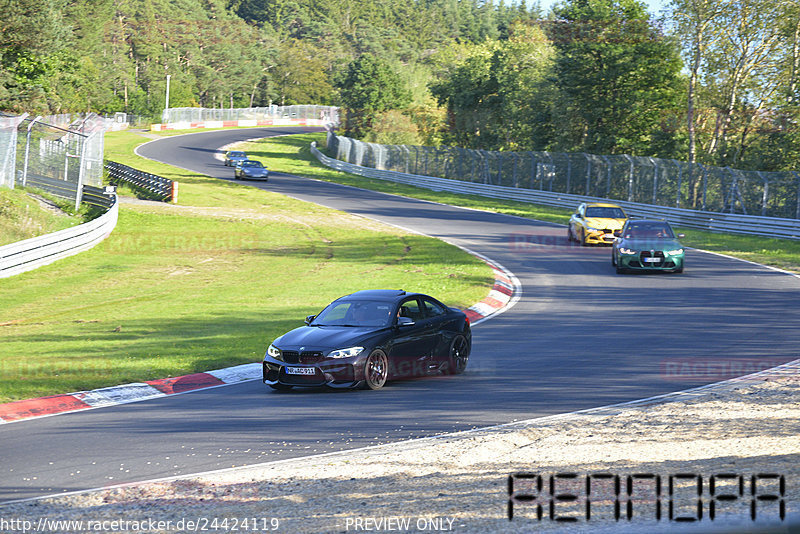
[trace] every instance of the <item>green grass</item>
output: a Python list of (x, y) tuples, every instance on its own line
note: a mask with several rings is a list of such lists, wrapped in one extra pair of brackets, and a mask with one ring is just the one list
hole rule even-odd
[[(319, 146), (324, 146), (325, 135), (320, 133), (268, 139), (240, 145), (250, 156), (267, 164), (271, 170), (296, 174), (317, 179), (416, 198), (562, 224), (566, 224), (573, 210), (516, 202), (491, 199), (473, 195), (462, 195), (445, 192), (436, 192), (426, 189), (348, 174), (330, 169), (320, 164), (309, 150), (310, 141), (317, 141)], [(681, 240), (687, 246), (717, 252), (800, 273), (800, 241), (708, 232), (689, 228), (676, 228), (687, 236)]]
[(47, 196), (31, 190), (0, 188), (0, 246), (64, 229), (84, 222), (84, 213), (74, 217), (67, 214), (57, 214), (42, 208), (38, 202), (28, 194), (29, 192)]
[(93, 249), (30, 272), (0, 280), (0, 402), (186, 374), (260, 360), (269, 342), (277, 335), (302, 324), (302, 317), (317, 312), (332, 299), (363, 288), (400, 288), (431, 293), (450, 305), (469, 306), (485, 296), (491, 284), (491, 271), (482, 262), (452, 246), (357, 217), (240, 184), (223, 182), (132, 156), (132, 148), (146, 139), (132, 132), (118, 132), (106, 135), (107, 157), (180, 182), (180, 206), (158, 203), (121, 204), (119, 224), (110, 237)]

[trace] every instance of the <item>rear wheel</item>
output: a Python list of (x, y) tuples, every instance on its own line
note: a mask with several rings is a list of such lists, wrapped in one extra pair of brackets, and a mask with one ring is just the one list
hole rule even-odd
[(462, 374), (465, 370), (467, 366), (471, 347), (465, 336), (459, 334), (452, 341), (449, 352), (448, 365), (448, 370), (449, 374)]
[(367, 358), (364, 368), (364, 383), (365, 387), (372, 390), (376, 390), (382, 388), (386, 382), (388, 377), (388, 359), (385, 353), (380, 350), (374, 350)]

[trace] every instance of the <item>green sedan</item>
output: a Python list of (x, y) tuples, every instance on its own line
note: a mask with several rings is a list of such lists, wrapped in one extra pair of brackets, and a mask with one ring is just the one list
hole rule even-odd
[(618, 274), (630, 271), (666, 271), (678, 273), (684, 272), (684, 248), (677, 239), (685, 236), (681, 233), (676, 236), (671, 227), (666, 221), (633, 219), (627, 221), (622, 230), (620, 235), (612, 245), (612, 257), (611, 261)]

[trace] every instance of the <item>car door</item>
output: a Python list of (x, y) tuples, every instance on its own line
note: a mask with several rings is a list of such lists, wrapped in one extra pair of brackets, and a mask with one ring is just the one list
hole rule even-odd
[(455, 325), (449, 323), (453, 320), (446, 307), (440, 303), (432, 299), (423, 297), (421, 301), (428, 325), (432, 333), (431, 342), (431, 357), (436, 362), (447, 361), (449, 353), (449, 342), (450, 336), (446, 333), (456, 329)]
[(398, 309), (398, 317), (406, 317), (414, 321), (414, 325), (404, 326), (398, 326), (389, 354), (390, 360), (390, 370), (393, 376), (397, 377), (418, 376), (426, 373), (430, 362), (435, 341), (435, 324), (428, 320), (425, 315), (424, 309), (416, 296), (402, 300)]

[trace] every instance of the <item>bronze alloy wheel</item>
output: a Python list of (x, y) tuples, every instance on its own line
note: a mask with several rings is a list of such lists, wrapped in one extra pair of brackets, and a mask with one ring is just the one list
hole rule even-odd
[(376, 390), (382, 388), (387, 381), (388, 373), (388, 358), (384, 352), (376, 349), (368, 356), (364, 366), (365, 382), (365, 386), (372, 390)]
[(453, 340), (450, 347), (448, 364), (450, 373), (453, 374), (462, 374), (467, 367), (470, 351), (470, 346), (465, 336), (458, 334)]

